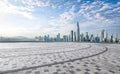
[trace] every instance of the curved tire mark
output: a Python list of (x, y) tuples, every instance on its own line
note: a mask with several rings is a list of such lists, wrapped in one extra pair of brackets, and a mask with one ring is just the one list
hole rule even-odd
[(31, 54), (25, 55), (13, 56), (1, 57), (0, 58), (7, 58), (16, 57), (20, 57), (29, 56), (42, 55), (52, 54), (57, 53), (69, 52), (81, 50), (91, 48), (91, 45), (87, 46), (89, 47), (79, 49), (67, 51), (63, 51), (55, 52), (46, 53), (36, 54)]
[[(72, 62), (77, 60), (81, 60), (87, 58), (96, 56), (106, 52), (107, 50), (108, 52), (108, 48), (106, 47), (105, 46), (105, 50), (101, 52), (88, 56), (80, 58), (71, 59), (66, 61), (57, 62), (49, 64), (41, 65), (31, 67), (18, 69), (5, 71), (1, 72), (0, 73), (1, 74), (3, 74), (15, 72), (26, 70), (36, 68), (48, 66), (59, 64), (62, 64), (68, 62)], [(90, 47), (91, 47), (91, 46), (90, 45)], [(70, 52), (70, 51), (69, 50), (69, 52)]]

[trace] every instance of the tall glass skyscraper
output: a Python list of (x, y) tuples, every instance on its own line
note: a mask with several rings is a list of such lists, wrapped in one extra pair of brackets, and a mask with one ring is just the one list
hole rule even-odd
[(80, 39), (80, 33), (79, 22), (77, 22), (77, 40), (79, 43)]
[(73, 42), (73, 30), (71, 30), (71, 42)]
[(74, 42), (76, 42), (76, 32), (74, 32)]
[(104, 40), (104, 28), (101, 33), (101, 42), (105, 41)]

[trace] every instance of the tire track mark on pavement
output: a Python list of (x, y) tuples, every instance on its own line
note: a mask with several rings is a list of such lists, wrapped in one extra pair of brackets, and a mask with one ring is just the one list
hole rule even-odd
[[(87, 58), (93, 57), (99, 55), (108, 51), (108, 48), (107, 47), (103, 47), (106, 49), (98, 53), (90, 55), (91, 56), (88, 56), (80, 58), (70, 59), (66, 61), (57, 62), (49, 64), (41, 65), (30, 67), (23, 68), (19, 69), (10, 70), (6, 71), (1, 71), (0, 74), (4, 74), (9, 73), (22, 71), (30, 69), (38, 68), (48, 66), (59, 64), (62, 64), (68, 62), (73, 62), (77, 60), (81, 60)], [(90, 47), (91, 49), (91, 44)], [(69, 52), (70, 52), (70, 51), (69, 50)], [(52, 54), (52, 53), (51, 52), (51, 54)]]
[(63, 51), (55, 52), (46, 53), (36, 54), (31, 54), (25, 55), (13, 56), (9, 56), (5, 57), (4, 55), (4, 57), (0, 57), (1, 58), (7, 58), (14, 57), (12, 58), (16, 57), (20, 57), (29, 56), (41, 55), (45, 55), (49, 54), (60, 53), (69, 52), (81, 50), (87, 49), (92, 47), (91, 46), (90, 44), (88, 47), (79, 49), (67, 51)]

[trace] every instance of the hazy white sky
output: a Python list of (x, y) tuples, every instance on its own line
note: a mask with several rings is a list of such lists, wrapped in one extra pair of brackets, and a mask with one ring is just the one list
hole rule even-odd
[(120, 1), (116, 0), (104, 0), (104, 3), (103, 0), (62, 0), (0, 0), (0, 36), (23, 36), (32, 37), (40, 35), (49, 34), (53, 35), (53, 36), (58, 33), (65, 34), (69, 34), (70, 30), (72, 30), (72, 28), (75, 32), (76, 26), (76, 22), (79, 21), (81, 30), (82, 32), (89, 31), (96, 29), (96, 28), (109, 26), (120, 25)]

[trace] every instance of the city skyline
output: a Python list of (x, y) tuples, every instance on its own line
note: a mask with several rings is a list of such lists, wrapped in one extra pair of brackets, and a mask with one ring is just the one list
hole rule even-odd
[[(0, 3), (0, 36), (5, 36), (9, 37), (18, 36), (32, 37), (41, 35), (43, 36), (49, 34), (53, 37), (54, 37), (58, 34), (56, 33), (60, 33), (64, 35), (68, 35), (71, 29), (72, 31), (76, 30), (76, 22), (79, 22), (80, 29), (80, 33), (93, 32), (90, 34), (94, 33), (95, 35), (98, 34), (94, 32), (96, 32), (100, 33), (103, 28), (106, 32), (107, 31), (106, 28), (110, 29), (112, 28), (113, 33), (119, 32), (120, 34), (120, 2), (117, 0), (103, 0), (105, 1), (99, 0), (85, 0), (87, 1), (81, 0), (72, 0), (74, 1), (68, 0), (63, 0), (59, 1), (53, 0), (28, 0), (30, 1), (22, 0), (1, 0)], [(113, 30), (113, 26), (115, 27)], [(77, 35), (76, 38), (77, 40)]]
[(18, 41), (23, 42), (29, 42), (33, 41), (31, 42), (37, 42), (35, 41), (40, 42), (87, 42), (102, 43), (120, 43), (120, 37), (119, 32), (115, 33), (116, 34), (112, 33), (108, 33), (110, 32), (103, 29), (101, 30), (100, 34), (96, 33), (98, 34), (86, 32), (87, 33), (81, 33), (80, 26), (79, 27), (79, 22), (77, 22), (76, 25), (76, 29), (74, 30), (70, 30), (70, 33), (65, 35), (64, 34), (58, 33), (54, 36), (56, 37), (52, 37), (52, 36), (53, 35), (49, 34), (43, 36), (43, 35), (36, 36), (33, 38), (29, 38), (21, 36), (13, 37), (2, 37), (1, 35), (0, 40), (0, 42), (20, 42)]
[[(120, 36), (119, 32), (115, 33), (114, 32), (112, 33), (103, 29), (102, 29), (100, 33), (100, 30), (97, 34), (93, 33), (85, 32), (87, 33), (82, 33), (80, 29), (79, 22), (76, 22), (76, 29), (72, 30), (70, 30), (70, 33), (65, 35), (60, 33), (57, 33), (54, 37), (50, 34), (44, 35), (35, 36), (34, 38), (28, 38), (23, 36), (11, 37), (6, 37), (0, 36), (0, 42), (17, 42), (15, 41), (20, 42), (18, 41), (22, 42), (20, 41), (26, 42), (27, 40), (27, 42), (31, 41), (36, 42), (34, 41), (43, 42), (88, 42), (103, 43), (119, 43), (120, 41)], [(112, 29), (111, 30), (112, 32)]]
[(120, 36), (119, 38), (118, 33), (116, 34), (108, 34), (110, 33), (104, 30), (105, 29), (101, 30), (100, 35), (96, 34), (98, 35), (93, 34), (89, 34), (89, 32), (86, 32), (86, 34), (80, 33), (79, 21), (78, 23), (77, 21), (76, 26), (76, 30), (71, 30), (69, 34), (67, 35), (63, 35), (63, 36), (59, 33), (55, 36), (57, 37), (51, 37), (50, 34), (44, 36), (40, 36), (36, 37), (38, 36), (35, 37), (35, 41), (44, 42), (87, 42), (102, 43), (120, 43)]

